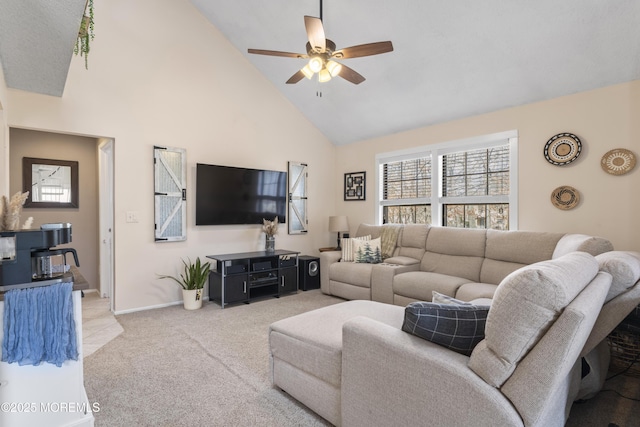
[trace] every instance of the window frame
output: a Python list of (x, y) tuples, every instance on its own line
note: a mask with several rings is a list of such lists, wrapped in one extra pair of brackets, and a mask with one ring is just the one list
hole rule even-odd
[[(375, 222), (381, 225), (383, 217), (383, 207), (407, 204), (431, 204), (431, 210), (432, 226), (443, 226), (443, 205), (448, 204), (474, 204), (509, 203), (509, 230), (518, 230), (518, 133), (516, 129), (502, 132), (405, 149), (377, 154), (375, 158), (376, 163)], [(443, 176), (442, 163), (442, 156), (449, 154), (464, 151), (470, 151), (500, 146), (509, 144), (509, 195), (487, 196), (442, 197), (442, 191), (441, 180)], [(429, 157), (431, 161), (431, 197), (410, 199), (400, 199), (382, 200), (383, 185), (382, 166), (386, 163), (415, 159), (420, 157)]]

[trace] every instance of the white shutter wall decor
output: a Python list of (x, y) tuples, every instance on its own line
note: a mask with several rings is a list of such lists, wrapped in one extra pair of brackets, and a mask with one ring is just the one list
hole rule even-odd
[(186, 241), (186, 149), (154, 146), (154, 167), (155, 215), (154, 222), (155, 232), (154, 236), (156, 242)]
[(307, 170), (307, 164), (294, 162), (288, 162), (288, 234), (299, 234), (306, 233), (308, 228), (307, 209), (307, 179), (308, 175)]

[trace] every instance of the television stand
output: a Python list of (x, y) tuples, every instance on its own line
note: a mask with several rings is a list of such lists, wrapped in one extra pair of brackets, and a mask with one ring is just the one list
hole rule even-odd
[(298, 251), (276, 250), (216, 255), (207, 255), (206, 257), (212, 259), (212, 269), (209, 275), (209, 300), (219, 302), (222, 308), (231, 303), (248, 303), (259, 298), (276, 297), (297, 292), (298, 286)]

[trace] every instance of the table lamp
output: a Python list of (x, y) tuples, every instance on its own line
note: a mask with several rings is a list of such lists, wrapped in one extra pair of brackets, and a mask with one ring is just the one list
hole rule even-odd
[(342, 232), (349, 231), (349, 226), (347, 216), (330, 216), (329, 221), (329, 232), (338, 232), (337, 239), (337, 249), (341, 249), (341, 244), (340, 233)]

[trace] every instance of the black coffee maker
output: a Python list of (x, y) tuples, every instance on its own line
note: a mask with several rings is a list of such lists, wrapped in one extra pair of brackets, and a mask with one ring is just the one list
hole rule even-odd
[(75, 249), (68, 248), (60, 249), (53, 249), (58, 245), (72, 242), (72, 231), (70, 223), (43, 224), (39, 230), (31, 230), (9, 231), (0, 232), (0, 241), (2, 248), (0, 255), (0, 291), (6, 291), (12, 289), (46, 285), (62, 282), (69, 282), (73, 280), (72, 274), (66, 270), (66, 254), (72, 252), (76, 266), (79, 266), (78, 258)]

